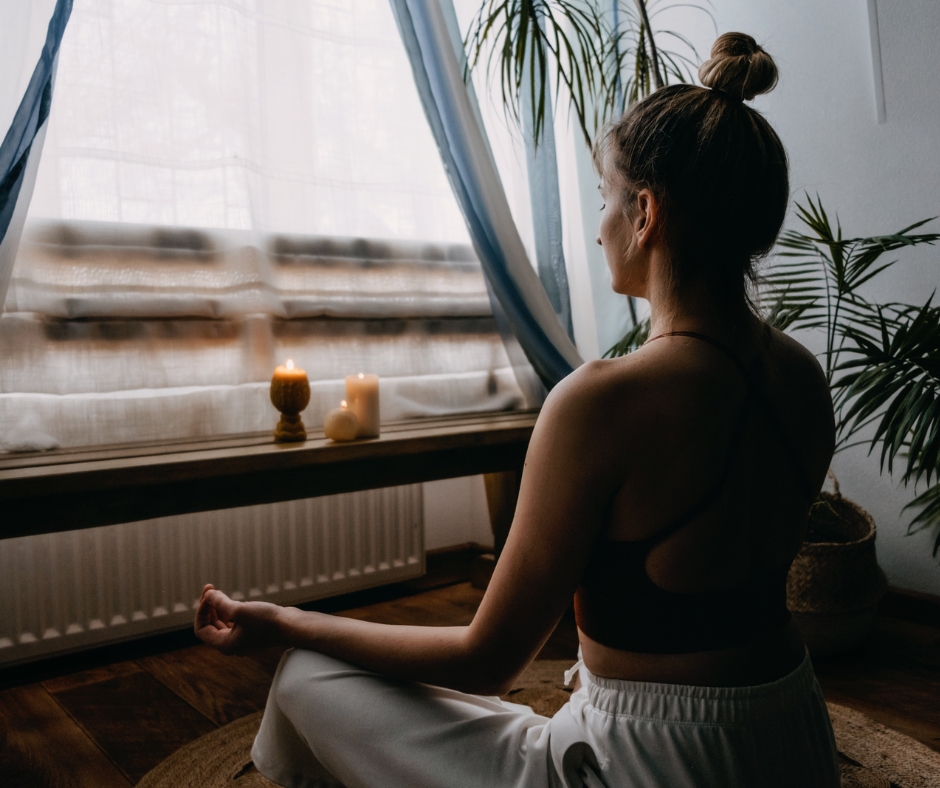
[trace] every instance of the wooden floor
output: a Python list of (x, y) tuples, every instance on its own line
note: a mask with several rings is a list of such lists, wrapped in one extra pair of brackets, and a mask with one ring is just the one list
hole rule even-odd
[[(274, 649), (243, 658), (227, 658), (202, 645), (186, 645), (188, 634), (123, 649), (0, 672), (0, 784), (3, 788), (130, 787), (157, 764), (187, 742), (262, 707), (280, 653)], [(828, 699), (860, 710), (940, 751), (940, 628), (883, 615), (869, 644), (853, 656), (816, 667)], [(403, 586), (341, 598), (319, 606), (350, 617), (388, 623), (436, 625), (462, 625), (470, 622), (483, 595), (466, 581), (427, 590)], [(568, 613), (543, 651), (541, 658), (574, 659), (578, 647), (573, 617)]]

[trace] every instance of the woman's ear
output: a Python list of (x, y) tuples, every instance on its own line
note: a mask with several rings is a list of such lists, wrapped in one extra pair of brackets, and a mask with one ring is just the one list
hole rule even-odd
[(635, 213), (633, 220), (634, 239), (637, 247), (644, 248), (654, 239), (658, 238), (660, 231), (660, 204), (655, 194), (649, 188), (643, 188), (636, 194), (634, 207)]

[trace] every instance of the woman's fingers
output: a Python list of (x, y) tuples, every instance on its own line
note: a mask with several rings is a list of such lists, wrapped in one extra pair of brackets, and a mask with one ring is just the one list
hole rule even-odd
[(217, 618), (216, 609), (203, 596), (196, 610), (194, 622), (194, 628), (198, 630), (203, 627), (211, 625)]
[(278, 635), (273, 623), (280, 608), (268, 603), (235, 601), (208, 583), (204, 588), (197, 609), (194, 624), (194, 631), (200, 639), (226, 654), (240, 653), (273, 643)]
[(228, 653), (230, 646), (228, 641), (230, 640), (230, 629), (219, 630), (212, 626), (208, 626), (200, 629), (196, 630), (196, 635), (206, 644), (218, 649), (224, 653)]
[(220, 591), (213, 589), (205, 592), (205, 600), (216, 612), (219, 618), (226, 622), (233, 622), (238, 609), (243, 603), (236, 602)]
[(226, 652), (231, 650), (232, 629), (234, 625), (233, 620), (236, 611), (241, 603), (236, 602), (223, 593), (215, 589), (212, 584), (206, 584), (203, 589), (194, 620), (194, 630), (196, 635), (207, 644)]

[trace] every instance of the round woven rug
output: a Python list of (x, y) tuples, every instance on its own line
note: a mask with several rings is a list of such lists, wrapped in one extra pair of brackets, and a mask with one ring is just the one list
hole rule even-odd
[[(843, 757), (842, 788), (929, 788), (940, 785), (940, 754), (911, 738), (886, 728), (852, 709), (830, 703), (828, 707), (839, 752)], [(138, 788), (277, 788), (274, 784), (255, 771), (251, 764), (250, 750), (263, 713), (259, 712), (233, 722), (186, 745), (145, 775), (138, 784)], [(551, 717), (568, 699), (572, 690), (563, 686), (562, 674), (571, 666), (570, 660), (543, 660), (532, 663), (504, 699), (531, 706), (536, 713)]]

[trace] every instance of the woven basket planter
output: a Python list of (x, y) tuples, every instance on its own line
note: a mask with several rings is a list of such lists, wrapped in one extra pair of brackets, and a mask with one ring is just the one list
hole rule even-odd
[(787, 583), (787, 605), (802, 631), (811, 655), (818, 659), (839, 654), (858, 646), (873, 629), (878, 605), (885, 593), (887, 585), (886, 577), (876, 561), (875, 546), (876, 526), (870, 515), (854, 503), (842, 497), (836, 482), (834, 493), (821, 493), (811, 511), (806, 539), (789, 572)]

